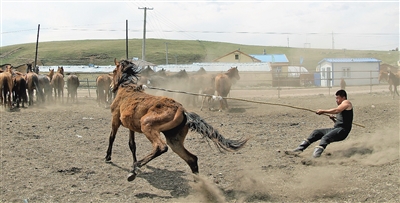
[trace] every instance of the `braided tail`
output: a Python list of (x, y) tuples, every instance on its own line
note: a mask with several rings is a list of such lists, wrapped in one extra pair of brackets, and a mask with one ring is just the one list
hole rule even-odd
[(184, 112), (187, 117), (187, 123), (186, 123), (191, 131), (194, 131), (208, 138), (214, 142), (217, 146), (227, 151), (236, 151), (243, 147), (246, 142), (247, 142), (249, 138), (237, 140), (232, 140), (224, 138), (219, 132), (210, 125), (203, 120), (200, 116), (193, 112)]

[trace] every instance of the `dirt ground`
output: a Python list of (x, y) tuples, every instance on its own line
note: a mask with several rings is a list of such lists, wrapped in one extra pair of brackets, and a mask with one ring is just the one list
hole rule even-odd
[[(252, 137), (239, 152), (220, 152), (211, 142), (192, 132), (188, 134), (185, 144), (186, 148), (199, 158), (200, 175), (196, 177), (191, 174), (190, 169), (183, 160), (170, 150), (143, 167), (142, 171), (134, 181), (130, 182), (126, 179), (132, 164), (132, 158), (128, 145), (128, 131), (123, 126), (119, 129), (113, 150), (113, 164), (105, 163), (104, 158), (107, 150), (111, 119), (110, 109), (98, 106), (94, 98), (90, 98), (81, 91), (78, 104), (65, 103), (28, 107), (15, 112), (1, 111), (1, 163), (0, 202), (400, 202), (399, 157), (399, 98), (392, 100), (386, 86), (375, 87), (371, 93), (369, 87), (349, 87), (347, 92), (354, 106), (355, 117), (353, 122), (365, 126), (365, 128), (354, 126), (347, 140), (329, 145), (321, 157), (317, 159), (312, 158), (312, 153), (315, 143), (299, 155), (287, 155), (284, 151), (294, 149), (313, 129), (329, 127), (333, 125), (327, 116), (317, 115), (312, 112), (286, 107), (232, 100), (228, 100), (231, 109), (227, 112), (201, 110), (197, 107), (186, 106), (187, 110), (197, 113), (227, 138), (234, 139), (245, 137)], [(288, 89), (282, 91), (278, 97), (276, 90), (233, 90), (229, 96), (257, 101), (283, 104), (312, 109), (335, 107), (334, 89)], [(151, 148), (150, 142), (141, 134), (136, 134), (137, 154), (139, 159), (149, 153)]]

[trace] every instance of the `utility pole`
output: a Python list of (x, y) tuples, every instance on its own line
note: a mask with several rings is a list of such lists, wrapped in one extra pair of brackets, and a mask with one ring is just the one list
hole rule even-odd
[(287, 37), (287, 45), (288, 43), (287, 47), (289, 47), (289, 37)]
[(333, 30), (332, 33), (332, 49), (334, 49), (334, 41)]
[(126, 59), (128, 60), (129, 59), (128, 56), (128, 20), (126, 20)]
[(142, 8), (137, 8), (140, 9), (144, 9), (144, 23), (143, 34), (142, 49), (142, 60), (145, 61), (145, 48), (146, 32), (146, 16), (147, 10), (153, 10), (153, 8), (144, 7)]
[(35, 70), (37, 63), (37, 59), (38, 49), (39, 35), (40, 28), (40, 24), (38, 24), (37, 36), (36, 45), (35, 59), (34, 63), (34, 67), (33, 67)]
[(165, 42), (166, 52), (166, 65), (168, 65), (168, 44), (169, 43)]

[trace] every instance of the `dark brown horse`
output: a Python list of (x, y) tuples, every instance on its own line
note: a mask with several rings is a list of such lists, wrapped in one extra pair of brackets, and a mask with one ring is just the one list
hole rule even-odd
[(111, 96), (110, 87), (112, 79), (112, 75), (108, 74), (101, 74), (103, 75), (99, 75), (96, 79), (96, 87), (97, 87), (96, 91), (97, 97), (97, 101), (99, 106), (102, 104), (106, 105), (110, 103), (111, 103)]
[(80, 83), (79, 79), (77, 75), (69, 75), (67, 78), (67, 103), (69, 100), (70, 95), (71, 97), (71, 101), (73, 102), (77, 102), (77, 90), (80, 84)]
[(0, 72), (0, 100), (1, 102), (4, 106), (6, 109), (7, 105), (8, 105), (11, 110), (12, 108), (12, 103), (13, 97), (12, 99), (13, 81), (12, 74), (10, 65), (6, 65), (6, 71), (4, 71)]
[(64, 102), (64, 87), (65, 83), (64, 78), (64, 71), (63, 67), (58, 67), (58, 69), (56, 73), (55, 72), (53, 76), (51, 79), (51, 84), (53, 88), (54, 92), (54, 100), (57, 101), (57, 100), (59, 101), (61, 97), (62, 102)]
[[(136, 65), (129, 61), (125, 60), (118, 62), (115, 60), (116, 67), (113, 73), (113, 78), (111, 86), (113, 91), (118, 93), (111, 106), (112, 120), (112, 127), (109, 139), (109, 144), (105, 161), (110, 162), (111, 160), (112, 148), (118, 128), (122, 125), (129, 129), (129, 145), (133, 158), (133, 169), (128, 177), (128, 181), (134, 180), (140, 168), (145, 165), (150, 161), (164, 153), (168, 150), (168, 146), (184, 160), (195, 174), (199, 172), (197, 160), (199, 159), (184, 147), (185, 138), (189, 130), (195, 131), (212, 140), (218, 146), (227, 151), (235, 151), (241, 148), (246, 143), (248, 139), (240, 140), (233, 140), (225, 139), (218, 131), (208, 124), (201, 118), (197, 114), (186, 111), (182, 105), (171, 98), (146, 94), (141, 85), (137, 85), (139, 71)], [(136, 155), (135, 132), (142, 133), (146, 136), (151, 143), (153, 148), (150, 154), (138, 161)], [(165, 135), (165, 141), (160, 135), (161, 132)]]
[[(218, 74), (215, 78), (215, 89), (217, 92), (218, 96), (225, 97), (229, 94), (232, 85), (235, 81), (233, 80), (239, 80), (240, 78), (239, 73), (237, 67), (232, 67), (225, 73)], [(224, 97), (220, 102), (220, 106), (219, 111), (226, 110), (224, 109), (229, 109), (227, 101)]]
[(391, 93), (393, 97), (393, 100), (396, 94), (399, 96), (398, 89), (397, 91), (397, 86), (399, 86), (400, 80), (399, 82), (400, 74), (399, 76), (400, 70), (398, 74), (392, 73), (389, 69), (388, 74), (388, 83), (391, 83), (393, 85), (394, 89), (393, 93), (392, 91)]

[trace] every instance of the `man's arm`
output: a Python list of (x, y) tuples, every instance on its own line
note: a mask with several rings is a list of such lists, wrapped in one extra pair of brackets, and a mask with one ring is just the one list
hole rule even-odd
[(348, 100), (344, 100), (340, 105), (335, 108), (331, 109), (324, 110), (322, 109), (317, 110), (316, 113), (320, 115), (325, 113), (332, 114), (337, 114), (343, 111), (349, 107), (350, 107), (350, 102)]

